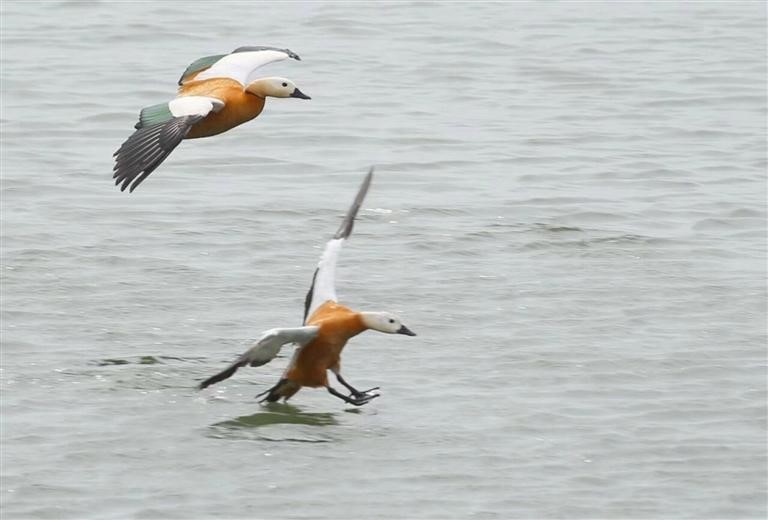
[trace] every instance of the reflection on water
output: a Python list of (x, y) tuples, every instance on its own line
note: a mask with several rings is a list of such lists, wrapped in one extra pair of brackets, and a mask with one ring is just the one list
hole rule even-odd
[(233, 429), (250, 428), (257, 428), (277, 424), (301, 424), (315, 426), (325, 426), (339, 424), (334, 418), (332, 413), (302, 412), (300, 408), (289, 404), (274, 403), (270, 403), (262, 407), (270, 411), (256, 413), (251, 415), (242, 416), (217, 423), (211, 426)]
[[(325, 436), (318, 436), (300, 427), (293, 426), (288, 429), (279, 428), (285, 424), (316, 427), (339, 425), (333, 413), (323, 412), (304, 412), (298, 407), (289, 404), (271, 403), (262, 406), (265, 411), (254, 413), (215, 423), (209, 427), (208, 436), (215, 438), (247, 438), (270, 441), (311, 442), (331, 442), (332, 438)], [(258, 435), (253, 435), (258, 428)], [(283, 432), (286, 436), (278, 435)]]
[(98, 366), (110, 366), (115, 365), (138, 364), (144, 365), (159, 364), (164, 364), (170, 361), (193, 362), (199, 362), (208, 359), (204, 357), (184, 357), (157, 355), (145, 355), (133, 359), (111, 358), (102, 359), (93, 361), (92, 363)]

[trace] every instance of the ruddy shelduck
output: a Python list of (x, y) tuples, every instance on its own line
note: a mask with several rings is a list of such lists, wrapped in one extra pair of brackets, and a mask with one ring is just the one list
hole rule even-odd
[[(358, 391), (341, 376), (341, 353), (347, 341), (368, 329), (391, 334), (417, 335), (400, 322), (398, 316), (385, 312), (358, 312), (338, 303), (335, 288), (335, 269), (339, 253), (344, 242), (352, 232), (354, 221), (372, 180), (372, 169), (365, 178), (353, 203), (335, 235), (327, 244), (314, 274), (311, 286), (305, 299), (304, 326), (296, 328), (279, 328), (266, 331), (254, 345), (224, 370), (199, 384), (197, 388), (202, 389), (230, 377), (240, 368), (248, 365), (259, 366), (266, 364), (277, 356), (283, 345), (294, 343), (298, 346), (281, 379), (272, 387), (256, 397), (266, 396), (261, 401), (275, 402), (281, 399), (287, 401), (303, 387), (324, 388), (333, 395), (350, 404), (360, 406), (379, 396), (377, 387), (364, 391)], [(328, 380), (328, 370), (334, 373), (338, 382), (348, 389), (351, 394), (345, 395), (332, 387)]]
[(113, 171), (113, 178), (122, 191), (129, 187), (131, 192), (153, 172), (183, 140), (218, 135), (256, 117), (263, 111), (266, 97), (312, 99), (297, 88), (291, 80), (279, 77), (253, 78), (255, 71), (265, 65), (290, 58), (300, 60), (299, 56), (288, 49), (260, 46), (249, 46), (235, 49), (231, 54), (202, 57), (189, 65), (180, 78), (177, 97), (169, 102), (146, 107), (141, 110), (136, 130), (114, 154), (116, 161)]

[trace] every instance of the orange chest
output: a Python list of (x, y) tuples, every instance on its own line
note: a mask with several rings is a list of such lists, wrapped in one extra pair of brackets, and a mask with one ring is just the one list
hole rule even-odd
[(292, 380), (304, 386), (325, 386), (327, 382), (327, 370), (339, 368), (340, 364), (341, 352), (350, 338), (360, 333), (364, 329), (358, 316), (345, 308), (334, 304), (334, 307), (320, 308), (306, 324), (320, 325), (320, 330), (314, 340), (301, 348), (288, 371), (287, 377)]
[(212, 112), (204, 119), (192, 127), (186, 137), (188, 139), (212, 136), (225, 132), (258, 116), (263, 110), (265, 103), (264, 98), (245, 92), (239, 83), (229, 80), (213, 79), (182, 85), (181, 95), (210, 96), (224, 101), (225, 105), (219, 112)]
[(306, 370), (312, 368), (326, 370), (339, 364), (342, 351), (349, 339), (360, 332), (353, 321), (346, 317), (342, 320), (330, 321), (315, 324), (320, 325), (320, 330), (315, 338), (301, 349), (295, 363)]
[(302, 368), (302, 370), (309, 371), (317, 369), (325, 371), (336, 365), (340, 362), (341, 353), (344, 347), (347, 342), (346, 338), (330, 337), (321, 333), (313, 341), (302, 348), (296, 360), (296, 365)]
[(223, 109), (216, 113), (212, 113), (204, 119), (192, 127), (186, 138), (188, 139), (195, 138), (213, 136), (227, 131), (258, 116), (263, 109), (265, 102), (263, 98), (248, 94), (243, 94), (241, 99), (234, 103), (227, 102)]

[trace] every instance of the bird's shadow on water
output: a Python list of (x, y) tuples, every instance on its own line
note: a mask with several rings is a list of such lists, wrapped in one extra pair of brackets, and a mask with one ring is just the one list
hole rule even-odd
[(325, 412), (305, 412), (301, 408), (288, 404), (270, 403), (262, 406), (262, 411), (253, 414), (241, 416), (211, 424), (207, 429), (206, 436), (221, 439), (247, 439), (277, 442), (307, 442), (311, 443), (334, 442), (335, 438), (312, 430), (318, 427), (336, 426), (340, 424), (333, 413)]
[(274, 403), (270, 403), (262, 406), (266, 411), (262, 411), (254, 414), (242, 416), (232, 419), (213, 424), (215, 426), (234, 429), (251, 428), (257, 428), (277, 424), (300, 424), (314, 426), (325, 426), (338, 424), (332, 413), (326, 412), (304, 412), (301, 408), (288, 404)]

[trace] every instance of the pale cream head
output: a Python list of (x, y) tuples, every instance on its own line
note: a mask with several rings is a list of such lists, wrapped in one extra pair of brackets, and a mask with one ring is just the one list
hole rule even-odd
[(269, 77), (254, 81), (248, 84), (245, 90), (250, 93), (262, 97), (268, 97), (287, 98), (292, 97), (302, 99), (311, 99), (310, 97), (301, 92), (291, 80), (279, 77)]
[(402, 334), (412, 336), (417, 335), (400, 322), (398, 317), (390, 313), (384, 312), (360, 312), (364, 324), (367, 328), (381, 332), (392, 334)]

